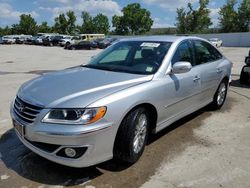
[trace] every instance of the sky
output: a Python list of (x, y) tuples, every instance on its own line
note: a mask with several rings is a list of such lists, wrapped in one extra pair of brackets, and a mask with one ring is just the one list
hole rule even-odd
[[(140, 3), (142, 7), (147, 9), (151, 12), (151, 16), (154, 21), (153, 28), (172, 27), (176, 24), (176, 9), (182, 7), (186, 7), (188, 2), (191, 2), (195, 8), (197, 8), (199, 0), (139, 0), (135, 1), (129, 0), (0, 0), (0, 27), (9, 26), (13, 24), (18, 23), (20, 15), (24, 13), (27, 14), (31, 14), (39, 24), (44, 21), (47, 21), (49, 25), (54, 25), (54, 18), (61, 13), (65, 13), (69, 10), (74, 10), (78, 18), (76, 23), (81, 24), (81, 11), (87, 11), (93, 16), (99, 13), (103, 13), (109, 17), (110, 21), (113, 15), (122, 15), (121, 11), (123, 7), (130, 3)], [(210, 0), (209, 7), (210, 11), (211, 11), (210, 15), (212, 19), (213, 25), (215, 28), (218, 24), (218, 14), (219, 8), (223, 6), (226, 2), (226, 0)]]

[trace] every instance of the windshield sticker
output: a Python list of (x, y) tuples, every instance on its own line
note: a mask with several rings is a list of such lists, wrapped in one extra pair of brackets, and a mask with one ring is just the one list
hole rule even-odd
[(160, 46), (160, 43), (151, 43), (145, 42), (143, 43), (139, 46), (144, 47), (152, 47), (156, 48)]
[(153, 68), (154, 67), (147, 67), (146, 70), (146, 72), (152, 72)]

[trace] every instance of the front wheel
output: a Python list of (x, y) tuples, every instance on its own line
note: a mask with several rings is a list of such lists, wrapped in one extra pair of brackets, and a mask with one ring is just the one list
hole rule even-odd
[(211, 104), (211, 107), (215, 110), (220, 109), (223, 105), (226, 99), (228, 87), (228, 82), (225, 78), (220, 84), (214, 96), (213, 101)]
[(127, 115), (123, 120), (118, 130), (118, 131), (115, 142), (114, 149), (114, 157), (120, 160), (131, 163), (135, 163), (141, 156), (144, 150), (147, 141), (149, 125), (149, 119), (148, 114), (145, 108), (140, 107), (134, 110)]

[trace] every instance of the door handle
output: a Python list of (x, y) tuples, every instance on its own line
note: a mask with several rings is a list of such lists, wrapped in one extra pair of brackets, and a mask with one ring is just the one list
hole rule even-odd
[(219, 67), (216, 71), (218, 74), (222, 73), (223, 69), (222, 71)]
[(201, 79), (199, 76), (195, 76), (193, 80), (195, 82)]

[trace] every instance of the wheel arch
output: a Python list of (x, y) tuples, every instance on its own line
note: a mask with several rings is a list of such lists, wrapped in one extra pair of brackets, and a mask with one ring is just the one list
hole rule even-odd
[(132, 112), (132, 111), (141, 107), (145, 108), (149, 114), (150, 118), (149, 117), (150, 121), (150, 125), (149, 130), (150, 128), (149, 132), (152, 133), (154, 133), (155, 128), (156, 128), (158, 116), (158, 113), (156, 108), (153, 104), (149, 103), (148, 103), (144, 102), (146, 103), (141, 103), (134, 106), (129, 110), (126, 113), (123, 117), (121, 122), (121, 124), (125, 117)]

